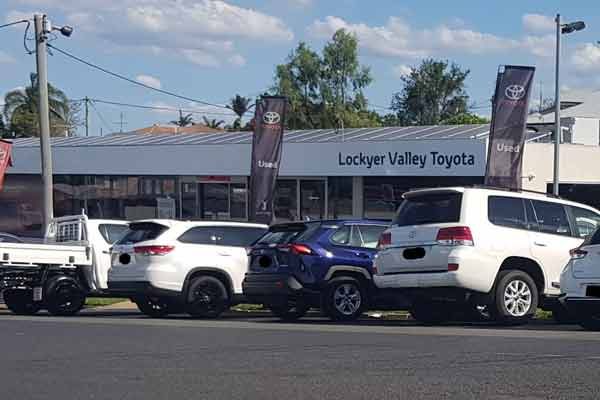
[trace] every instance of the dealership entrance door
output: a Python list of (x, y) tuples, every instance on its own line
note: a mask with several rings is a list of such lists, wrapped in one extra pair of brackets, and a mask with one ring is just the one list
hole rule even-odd
[(323, 219), (325, 218), (326, 210), (325, 198), (326, 190), (326, 180), (299, 180), (300, 192), (300, 215), (303, 220), (310, 219), (310, 220)]
[(181, 219), (188, 220), (247, 220), (247, 188), (245, 183), (219, 182), (208, 182), (204, 183), (188, 182), (181, 182)]

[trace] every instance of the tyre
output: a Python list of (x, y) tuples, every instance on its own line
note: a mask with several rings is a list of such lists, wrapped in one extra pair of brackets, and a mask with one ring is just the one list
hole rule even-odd
[(33, 294), (32, 290), (14, 289), (8, 289), (3, 292), (4, 301), (8, 309), (15, 314), (20, 315), (35, 315), (41, 308), (41, 302), (33, 302)]
[(165, 299), (156, 297), (142, 297), (134, 299), (139, 310), (144, 314), (150, 317), (155, 318), (159, 318), (167, 316), (171, 311), (171, 307), (169, 301)]
[(572, 324), (577, 323), (577, 318), (568, 311), (568, 309), (561, 304), (557, 304), (552, 310), (552, 316), (555, 322), (559, 324)]
[(429, 325), (442, 323), (448, 320), (451, 316), (449, 312), (450, 308), (448, 304), (443, 302), (423, 299), (419, 299), (414, 301), (409, 311), (412, 317), (418, 322)]
[(358, 319), (366, 307), (367, 297), (366, 291), (360, 281), (351, 277), (337, 278), (331, 281), (325, 293), (324, 305), (326, 314), (333, 320), (338, 321), (352, 321)]
[(54, 278), (49, 281), (46, 286), (45, 293), (46, 300), (45, 303), (49, 313), (56, 316), (72, 316), (79, 312), (85, 304), (86, 294), (75, 280), (70, 278)]
[(295, 321), (305, 316), (310, 308), (308, 305), (302, 304), (300, 301), (295, 303), (290, 303), (286, 305), (270, 305), (269, 308), (271, 310), (272, 314), (284, 321), (290, 322)]
[(515, 325), (527, 323), (534, 315), (537, 309), (538, 303), (538, 291), (534, 281), (527, 273), (519, 270), (509, 270), (500, 272), (497, 278), (497, 283), (494, 292), (494, 301), (490, 308), (491, 314), (494, 320), (501, 323)]
[(600, 315), (590, 315), (578, 321), (579, 325), (588, 330), (595, 331), (600, 331)]
[(212, 276), (197, 276), (191, 279), (186, 297), (186, 310), (191, 316), (201, 318), (216, 318), (229, 307), (229, 294), (224, 284), (218, 279)]

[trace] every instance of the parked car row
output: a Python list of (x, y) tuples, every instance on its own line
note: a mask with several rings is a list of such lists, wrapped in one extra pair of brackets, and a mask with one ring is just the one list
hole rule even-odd
[(353, 321), (368, 309), (408, 309), (417, 321), (431, 324), (453, 319), (485, 319), (511, 324), (526, 323), (539, 308), (551, 311), (558, 321), (574, 320), (591, 329), (600, 329), (600, 272), (596, 272), (600, 254), (600, 212), (591, 207), (543, 194), (476, 187), (454, 187), (415, 190), (406, 193), (393, 221), (356, 219), (284, 223), (271, 226), (233, 222), (147, 220), (128, 223), (79, 219), (77, 227), (70, 218), (56, 220), (47, 239), (54, 247), (0, 242), (0, 262), (8, 307), (16, 313), (33, 313), (44, 307), (56, 315), (71, 315), (80, 310), (87, 294), (130, 297), (142, 312), (154, 318), (184, 311), (195, 317), (217, 317), (229, 307), (244, 301), (262, 304), (285, 321), (300, 318), (311, 308), (318, 308), (334, 321)]

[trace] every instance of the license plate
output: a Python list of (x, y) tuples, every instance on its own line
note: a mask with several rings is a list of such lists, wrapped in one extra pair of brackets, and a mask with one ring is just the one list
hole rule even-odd
[(42, 292), (42, 287), (34, 287), (33, 290), (33, 301), (40, 301), (42, 300), (42, 296), (43, 290)]

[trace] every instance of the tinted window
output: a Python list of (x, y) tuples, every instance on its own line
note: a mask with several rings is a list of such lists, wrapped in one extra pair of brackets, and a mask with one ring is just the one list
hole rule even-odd
[(332, 235), (330, 239), (334, 244), (341, 245), (349, 245), (350, 241), (351, 231), (351, 226), (347, 225), (340, 228)]
[(460, 218), (460, 214), (462, 195), (461, 193), (443, 193), (441, 194), (429, 194), (409, 197), (403, 201), (394, 220), (393, 224), (398, 226), (419, 225), (424, 224), (441, 223), (458, 222)]
[(534, 200), (533, 203), (534, 210), (537, 218), (538, 226), (539, 231), (545, 233), (571, 236), (571, 231), (565, 209), (562, 204)]
[(99, 224), (99, 230), (105, 241), (110, 244), (114, 243), (121, 239), (128, 230), (128, 225), (110, 224)]
[(180, 236), (177, 240), (183, 243), (198, 244), (205, 244), (209, 245), (216, 244), (218, 239), (214, 232), (214, 228), (210, 227), (195, 227), (190, 229)]
[(285, 224), (272, 226), (270, 229), (257, 243), (262, 245), (277, 244), (286, 244), (295, 241), (304, 241), (309, 240), (312, 235), (320, 228), (320, 223), (297, 223), (293, 224)]
[(600, 228), (593, 233), (593, 235), (589, 236), (584, 243), (584, 245), (590, 244), (591, 245), (599, 245), (600, 243)]
[(368, 248), (372, 248), (372, 249), (376, 248), (381, 234), (386, 228), (386, 226), (372, 225), (360, 225), (359, 228), (363, 244), (362, 243), (362, 247)]
[(245, 247), (250, 245), (253, 243), (265, 233), (266, 229), (250, 227), (215, 227), (214, 230), (217, 237), (217, 245), (240, 247)]
[(574, 231), (575, 236), (583, 238), (593, 233), (600, 224), (600, 216), (594, 212), (583, 208), (577, 207), (570, 207), (573, 219), (575, 232)]
[(153, 240), (157, 238), (169, 228), (158, 223), (146, 222), (140, 223), (132, 223), (125, 234), (116, 244), (133, 244), (144, 241)]
[(489, 221), (496, 225), (504, 226), (514, 228), (525, 229), (527, 225), (526, 223), (525, 210), (523, 204), (523, 200), (519, 198), (491, 196), (488, 199), (488, 217)]
[(22, 243), (22, 239), (21, 241), (19, 238), (9, 235), (4, 235), (0, 234), (0, 243)]

